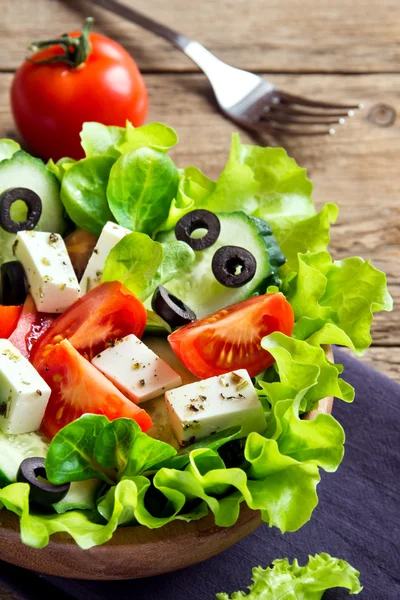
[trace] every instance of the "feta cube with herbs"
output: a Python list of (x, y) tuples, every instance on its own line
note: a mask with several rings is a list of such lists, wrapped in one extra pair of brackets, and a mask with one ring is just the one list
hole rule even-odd
[(197, 382), (166, 392), (165, 396), (167, 409), (171, 422), (172, 427), (181, 445), (199, 440), (233, 426), (241, 426), (241, 436), (245, 437), (252, 431), (262, 433), (266, 427), (264, 412), (256, 391), (246, 370), (241, 369), (229, 373)]
[(64, 242), (60, 235), (53, 233), (30, 231), (22, 231), (17, 234), (13, 247), (15, 258), (22, 264), (31, 293), (38, 311), (53, 313), (62, 313), (80, 298), (80, 288)]
[(0, 428), (4, 433), (13, 434), (19, 434), (37, 431), (40, 427), (51, 392), (50, 388), (30, 363), (8, 340), (0, 339)]
[[(128, 526), (160, 527), (174, 520), (192, 521), (211, 509), (217, 526), (233, 526), (243, 508), (260, 511), (264, 520), (282, 531), (296, 531), (308, 521), (317, 502), (316, 489), (321, 470), (336, 471), (343, 456), (344, 431), (330, 414), (308, 421), (302, 419), (327, 395), (351, 402), (355, 392), (325, 354), (325, 345), (341, 343), (361, 354), (369, 345), (372, 312), (393, 309), (384, 274), (358, 256), (334, 262), (327, 250), (330, 224), (337, 218), (337, 207), (330, 203), (317, 213), (311, 198), (312, 185), (305, 172), (282, 149), (243, 145), (235, 133), (227, 165), (216, 182), (194, 167), (178, 168), (168, 153), (177, 141), (176, 131), (161, 123), (116, 128), (88, 122), (81, 132), (84, 160), (63, 159), (46, 164), (22, 151), (14, 141), (0, 140), (0, 277), (0, 439), (0, 504), (26, 519), (29, 510), (29, 534), (23, 541), (38, 548), (47, 545), (50, 533), (67, 529), (82, 549), (108, 542), (119, 521)], [(45, 474), (52, 485), (46, 487), (38, 473)], [(70, 510), (70, 517), (55, 513)], [(75, 273), (83, 274), (79, 285)]]

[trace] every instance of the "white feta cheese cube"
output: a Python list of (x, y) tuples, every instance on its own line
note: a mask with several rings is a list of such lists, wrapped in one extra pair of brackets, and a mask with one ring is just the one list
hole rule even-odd
[(64, 242), (60, 235), (53, 233), (30, 231), (21, 231), (17, 235), (13, 248), (16, 259), (20, 261), (24, 269), (31, 293), (38, 311), (52, 313), (62, 313), (80, 298), (80, 288)]
[(227, 374), (192, 383), (166, 392), (165, 397), (166, 405), (171, 424), (175, 434), (181, 444), (200, 439), (233, 426), (242, 426), (242, 435), (246, 436), (253, 431), (261, 433), (266, 430), (266, 422), (263, 409), (248, 373), (244, 368)]
[(101, 283), (104, 266), (106, 260), (110, 252), (121, 239), (131, 232), (130, 230), (111, 222), (107, 222), (103, 229), (97, 242), (81, 280), (80, 284), (83, 295)]
[(164, 361), (160, 358), (134, 335), (132, 334), (117, 341), (115, 345), (103, 351), (92, 360), (92, 364), (104, 374), (124, 394), (137, 404), (161, 395), (167, 390), (180, 386), (182, 382), (181, 377)]
[(51, 392), (50, 388), (29, 362), (8, 340), (0, 339), (0, 427), (3, 432), (9, 434), (16, 434), (32, 432), (38, 430), (44, 415)]

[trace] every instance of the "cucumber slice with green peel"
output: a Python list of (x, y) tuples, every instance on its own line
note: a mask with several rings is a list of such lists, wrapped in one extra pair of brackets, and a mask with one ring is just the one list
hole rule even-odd
[(96, 507), (96, 501), (98, 492), (102, 482), (96, 479), (90, 479), (84, 481), (72, 482), (69, 490), (66, 496), (62, 500), (55, 504), (53, 504), (53, 507), (57, 513), (62, 514), (70, 510), (94, 510)]
[(0, 161), (11, 158), (16, 152), (20, 150), (20, 144), (12, 139), (4, 138), (0, 140)]
[[(225, 307), (242, 301), (258, 293), (265, 293), (268, 285), (278, 285), (278, 271), (285, 259), (272, 233), (271, 227), (264, 221), (250, 217), (242, 211), (227, 213), (216, 213), (220, 221), (221, 231), (217, 241), (210, 247), (201, 251), (195, 251), (195, 261), (182, 276), (165, 284), (166, 288), (192, 309), (200, 319)], [(241, 287), (234, 288), (224, 286), (215, 279), (211, 266), (213, 257), (216, 251), (223, 246), (239, 246), (251, 252), (256, 260), (257, 266), (255, 274), (251, 281)], [(176, 239), (174, 230), (160, 233), (156, 240), (163, 242), (172, 241)]]
[(40, 433), (36, 432), (14, 435), (5, 434), (0, 430), (0, 487), (4, 487), (9, 484), (16, 482), (17, 472), (22, 461), (27, 458), (34, 457), (45, 457), (48, 449), (49, 443)]
[[(63, 234), (67, 225), (63, 206), (60, 199), (60, 186), (56, 177), (45, 165), (41, 160), (33, 157), (19, 149), (11, 158), (0, 161), (0, 193), (10, 188), (17, 187), (24, 187), (32, 190), (38, 194), (42, 202), (42, 212), (41, 217), (35, 229), (39, 231), (46, 231)], [(0, 227), (0, 265), (6, 262), (14, 260), (12, 247), (17, 234), (11, 234)], [(19, 221), (25, 220), (27, 212), (26, 204), (21, 201), (16, 201), (11, 208), (11, 215), (14, 220)]]

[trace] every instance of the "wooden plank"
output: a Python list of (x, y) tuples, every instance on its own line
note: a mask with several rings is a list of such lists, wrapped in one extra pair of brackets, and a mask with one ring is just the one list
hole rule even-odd
[[(308, 167), (315, 186), (315, 198), (319, 207), (325, 202), (338, 202), (341, 212), (338, 224), (333, 228), (332, 253), (336, 259), (356, 254), (373, 260), (376, 266), (386, 271), (392, 294), (400, 302), (400, 210), (398, 200), (400, 196), (400, 179), (398, 171), (398, 157), (400, 153), (400, 121), (396, 122), (393, 127), (381, 128), (368, 120), (369, 108), (382, 101), (400, 110), (400, 75), (352, 76), (274, 76), (276, 84), (304, 93), (307, 89), (312, 96), (318, 96), (326, 89), (331, 89), (333, 98), (338, 99), (345, 95), (351, 100), (363, 99), (366, 103), (366, 109), (340, 129), (337, 135), (317, 138), (285, 138), (280, 141), (302, 166)], [(216, 179), (227, 158), (231, 133), (236, 127), (214, 110), (209, 89), (203, 77), (196, 75), (148, 75), (146, 79), (149, 90), (151, 107), (149, 120), (161, 120), (177, 128), (181, 140), (172, 154), (179, 167), (194, 164)], [(374, 327), (375, 344), (382, 346), (400, 345), (400, 313), (396, 312), (378, 314)], [(11, 75), (3, 73), (0, 77), (0, 136), (15, 134), (7, 98)], [(252, 137), (243, 132), (242, 141), (255, 142)], [(273, 144), (278, 145), (278, 140), (268, 140)]]
[(18, 600), (17, 596), (16, 596), (12, 593), (4, 586), (0, 586), (0, 600)]
[[(148, 15), (173, 28), (177, 26), (182, 32), (205, 45), (221, 59), (242, 68), (268, 72), (400, 72), (399, 25), (400, 3), (396, 0), (354, 0), (350, 3), (346, 0), (304, 0), (300, 3), (296, 0), (252, 0), (234, 0), (205, 1), (200, 4), (183, 0), (166, 1), (155, 0), (142, 6)], [(26, 44), (29, 40), (52, 37), (66, 31), (79, 29), (84, 17), (92, 14), (96, 19), (96, 29), (120, 41), (137, 60), (140, 67), (146, 71), (195, 71), (196, 67), (184, 56), (166, 42), (86, 1), (75, 0), (19, 0), (3, 2), (0, 24), (0, 36), (3, 41), (0, 59), (0, 70), (15, 68), (26, 54)], [(125, 0), (126, 4), (141, 8), (135, 0)]]
[[(400, 382), (400, 349), (397, 347), (370, 347), (363, 357), (356, 357), (363, 363), (397, 381)], [(352, 354), (350, 350), (344, 349), (347, 353)], [(345, 380), (347, 376), (344, 374)]]

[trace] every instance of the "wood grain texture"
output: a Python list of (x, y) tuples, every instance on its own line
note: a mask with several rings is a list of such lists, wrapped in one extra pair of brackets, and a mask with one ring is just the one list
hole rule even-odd
[[(399, 28), (400, 6), (398, 0), (317, 0), (267, 0), (225, 0), (198, 2), (183, 0), (150, 0), (146, 3), (124, 0), (126, 4), (134, 6), (154, 18), (204, 44), (221, 59), (241, 68), (273, 72), (400, 72)], [(96, 29), (118, 40), (134, 55), (142, 71), (196, 71), (196, 67), (185, 57), (163, 40), (96, 7), (86, 0), (3, 0), (0, 24), (0, 37), (8, 43), (2, 46), (0, 69), (13, 69), (20, 63), (26, 53), (25, 46), (29, 40), (52, 37), (69, 30), (79, 29), (84, 17), (92, 14), (96, 19)]]

